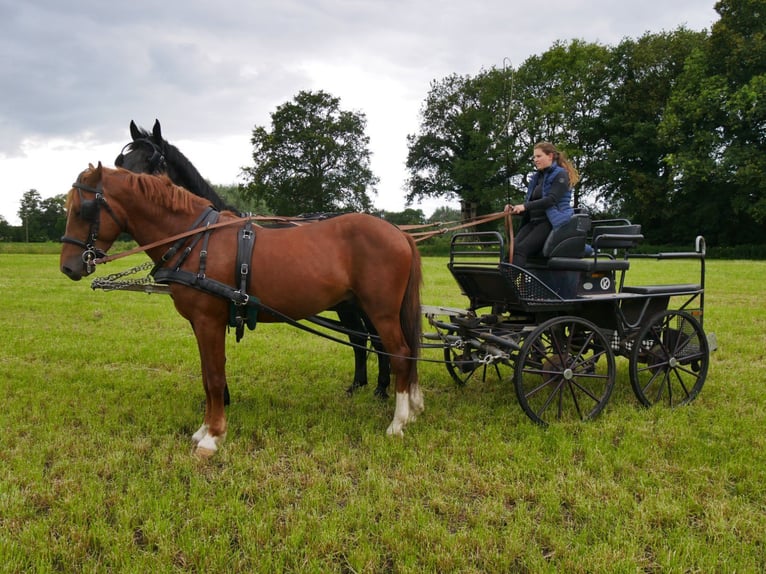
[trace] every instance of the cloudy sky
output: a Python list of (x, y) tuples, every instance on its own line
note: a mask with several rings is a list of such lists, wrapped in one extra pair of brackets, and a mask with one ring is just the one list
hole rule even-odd
[[(671, 31), (682, 25), (695, 30), (708, 29), (719, 18), (713, 8), (716, 0), (644, 0), (633, 2), (610, 0), (521, 1), (517, 0), (287, 0), (133, 0), (118, 3), (101, 0), (0, 0), (0, 215), (16, 226), (20, 197), (31, 188), (44, 198), (67, 192), (73, 179), (89, 162), (110, 165), (128, 139), (130, 119), (149, 129), (158, 117), (166, 138), (183, 152), (207, 179), (219, 185), (239, 182), (240, 167), (250, 164), (250, 136), (254, 125), (270, 127), (270, 114), (302, 90), (324, 90), (341, 99), (341, 108), (364, 112), (367, 117), (373, 170), (380, 179), (375, 205), (386, 210), (404, 209), (406, 135), (418, 132), (418, 114), (432, 82), (453, 73), (474, 75), (484, 68), (521, 65), (530, 55), (541, 54), (557, 40), (579, 39), (610, 45), (651, 32)], [(428, 215), (437, 204), (420, 204)]]

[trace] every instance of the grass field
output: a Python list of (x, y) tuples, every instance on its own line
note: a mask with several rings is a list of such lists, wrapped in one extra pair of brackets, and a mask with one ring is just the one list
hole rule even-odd
[[(230, 334), (228, 370), (232, 394), (227, 441), (210, 462), (193, 458), (190, 436), (203, 420), (199, 359), (190, 327), (175, 312), (167, 295), (92, 292), (88, 282), (72, 283), (58, 272), (57, 255), (0, 254), (0, 377), (2, 437), (0, 448), (0, 572), (760, 572), (766, 570), (766, 473), (764, 376), (766, 339), (763, 262), (708, 261), (705, 328), (719, 339), (705, 387), (694, 404), (678, 409), (641, 409), (631, 392), (625, 360), (619, 361), (619, 383), (605, 412), (594, 421), (541, 428), (531, 423), (517, 405), (511, 383), (490, 381), (457, 388), (441, 364), (423, 363), (420, 370), (427, 410), (400, 440), (385, 436), (395, 404), (374, 399), (371, 387), (347, 398), (353, 365), (350, 349), (281, 325), (261, 325), (238, 345)], [(425, 258), (423, 303), (466, 306), (441, 258)], [(664, 283), (694, 280), (693, 265), (640, 261), (630, 270), (634, 283)], [(103, 275), (142, 261), (140, 256), (98, 272)]]

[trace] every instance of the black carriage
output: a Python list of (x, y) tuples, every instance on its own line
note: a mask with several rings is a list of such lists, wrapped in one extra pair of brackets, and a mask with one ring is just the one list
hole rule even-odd
[[(659, 402), (674, 406), (690, 403), (699, 393), (707, 375), (711, 348), (715, 348), (715, 337), (706, 335), (703, 328), (705, 265), (705, 241), (700, 235), (692, 252), (636, 254), (632, 251), (643, 239), (640, 226), (624, 220), (594, 221), (587, 214), (576, 214), (569, 224), (550, 233), (541, 258), (521, 268), (508, 262), (508, 246), (500, 232), (461, 233), (453, 236), (448, 267), (470, 303), (466, 310), (424, 306), (424, 312), (433, 331), (425, 332), (426, 346), (443, 347), (447, 370), (459, 385), (494, 374), (501, 379), (512, 378), (520, 406), (533, 421), (543, 424), (559, 420), (584, 420), (597, 416), (607, 404), (616, 380), (616, 356), (627, 357), (631, 384), (640, 403), (649, 406)], [(625, 282), (631, 261), (639, 258), (661, 260), (690, 258), (699, 262), (699, 275), (692, 284), (632, 285)]]

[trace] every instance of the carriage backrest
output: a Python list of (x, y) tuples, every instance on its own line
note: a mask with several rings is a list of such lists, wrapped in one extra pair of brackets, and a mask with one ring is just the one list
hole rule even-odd
[(632, 224), (604, 225), (598, 222), (593, 226), (592, 241), (593, 249), (597, 251), (608, 249), (615, 249), (626, 250), (634, 248), (642, 241), (644, 237), (641, 233), (641, 224)]
[(573, 216), (568, 223), (552, 230), (548, 236), (542, 250), (542, 254), (544, 258), (563, 257), (579, 258), (584, 256), (586, 252), (587, 235), (591, 227), (591, 219), (589, 215), (585, 213), (578, 213)]

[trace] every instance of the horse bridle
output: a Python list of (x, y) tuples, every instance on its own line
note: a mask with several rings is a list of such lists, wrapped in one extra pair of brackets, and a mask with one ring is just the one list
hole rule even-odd
[(115, 166), (122, 167), (125, 157), (125, 151), (129, 148), (134, 149), (136, 144), (146, 144), (150, 146), (152, 150), (152, 154), (148, 161), (149, 163), (149, 173), (153, 174), (164, 173), (167, 169), (165, 158), (161, 148), (160, 148), (150, 137), (136, 139), (125, 145), (115, 160)]
[[(77, 246), (83, 249), (82, 259), (86, 266), (89, 274), (94, 271), (96, 259), (106, 257), (107, 253), (96, 246), (100, 224), (101, 208), (103, 207), (116, 223), (121, 230), (125, 229), (105, 198), (101, 181), (96, 188), (77, 181), (73, 184), (73, 188), (77, 189), (80, 197), (79, 217), (90, 224), (87, 240), (85, 241), (63, 235), (59, 241)], [(94, 194), (94, 199), (87, 199), (83, 198), (83, 192)]]

